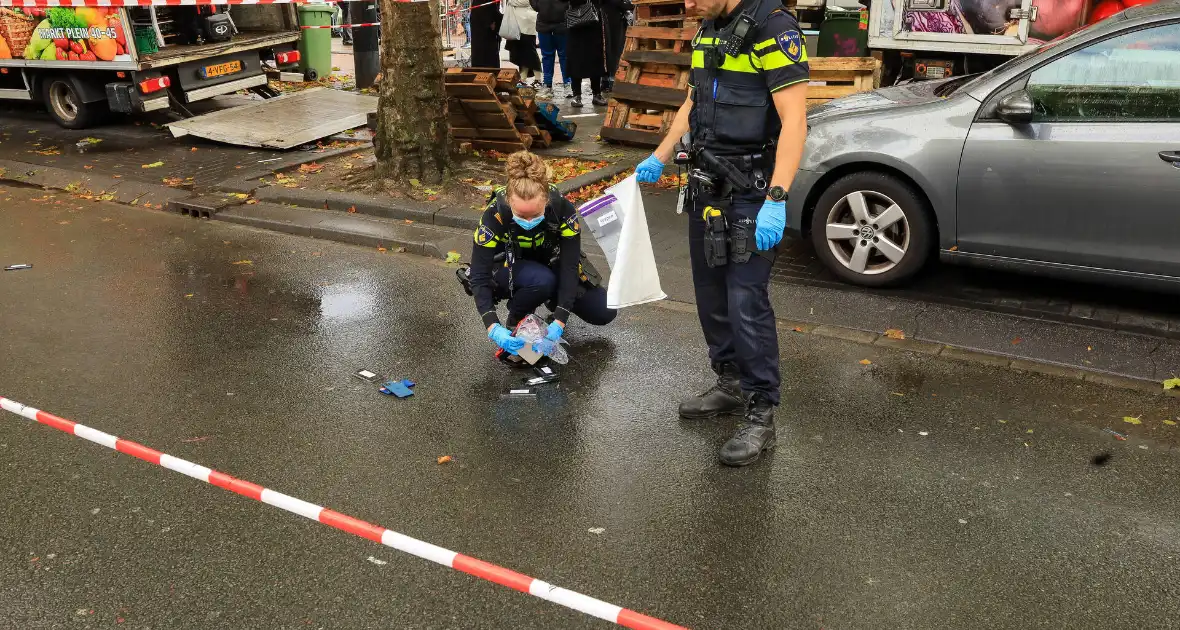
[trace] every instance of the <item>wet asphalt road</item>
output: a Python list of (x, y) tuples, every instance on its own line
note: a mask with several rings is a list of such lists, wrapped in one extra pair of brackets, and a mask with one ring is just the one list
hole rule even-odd
[[(747, 470), (723, 469), (714, 456), (734, 422), (692, 424), (675, 419), (675, 403), (709, 382), (702, 341), (689, 308), (648, 306), (632, 309), (607, 329), (571, 326), (572, 358), (561, 383), (534, 402), (502, 401), (499, 395), (520, 376), (496, 365), (470, 300), (456, 288), (451, 267), (421, 259), (8, 187), (0, 195), (0, 264), (33, 263), (33, 270), (0, 273), (0, 394), (257, 483), (616, 604), (699, 628), (1167, 628), (1180, 612), (1180, 501), (1175, 490), (1180, 464), (1176, 400), (783, 332), (783, 366), (788, 384), (775, 454)], [(0, 425), (0, 628), (578, 628), (606, 624), (271, 508), (5, 413)], [(363, 366), (419, 381), (416, 397), (402, 401), (385, 398), (350, 375)], [(1114, 441), (1104, 427), (1130, 432), (1128, 441)], [(1100, 452), (1113, 455), (1103, 468), (1090, 462)]]

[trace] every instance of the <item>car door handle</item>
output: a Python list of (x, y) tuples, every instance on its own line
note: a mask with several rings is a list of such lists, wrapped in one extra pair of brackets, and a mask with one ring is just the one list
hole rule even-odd
[(1171, 163), (1175, 165), (1180, 165), (1180, 152), (1176, 151), (1163, 151), (1159, 153), (1159, 156), (1163, 161)]

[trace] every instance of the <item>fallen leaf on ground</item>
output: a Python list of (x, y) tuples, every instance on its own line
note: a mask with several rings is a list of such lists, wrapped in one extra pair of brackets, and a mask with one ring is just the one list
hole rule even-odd
[(86, 170), (90, 170), (94, 168), (93, 165), (85, 165), (82, 167)]
[(247, 205), (254, 205), (258, 203), (258, 199), (248, 199), (246, 202)]
[(1163, 389), (1168, 390), (1174, 389), (1180, 386), (1180, 378), (1176, 378), (1175, 377), (1163, 381)]
[(1007, 424), (1007, 420), (998, 420), (999, 423), (1003, 424)]
[(904, 395), (903, 393), (895, 392), (891, 392), (892, 395), (900, 397), (904, 397)]
[(79, 144), (86, 143), (84, 144), (96, 145), (102, 142), (104, 140), (92, 137), (87, 137), (78, 142)]
[(1014, 345), (1020, 344), (1022, 341), (1022, 339), (1018, 337), (1013, 339), (1012, 339), (1011, 343)]
[(461, 255), (456, 251), (449, 251), (446, 256), (446, 263), (455, 263), (460, 261)]
[(794, 333), (795, 332), (800, 333), (804, 332), (802, 328), (797, 326), (793, 328)]
[(250, 260), (241, 260), (231, 263), (234, 265), (251, 265), (254, 263)]
[(858, 362), (862, 365), (871, 365), (872, 363), (873, 362), (867, 359), (863, 359)]
[(898, 340), (902, 340), (906, 339), (905, 334), (902, 330), (898, 329), (887, 329), (883, 334), (888, 338)]
[(145, 169), (154, 168), (160, 167), (164, 165), (164, 162), (160, 161), (156, 162), (142, 165), (141, 168)]
[(1128, 416), (1123, 418), (1124, 422), (1129, 424), (1138, 425), (1142, 424), (1140, 417), (1132, 417)]
[(415, 188), (417, 188), (421, 187), (421, 183), (416, 179), (412, 178), (408, 180), (411, 186)]
[(1026, 430), (1027, 435), (1028, 434), (1030, 434), (1034, 433), (1034, 431), (1033, 429), (1030, 429)]
[(349, 213), (356, 213), (357, 211), (355, 206), (350, 206), (347, 211)]
[(379, 247), (377, 248), (379, 252), (386, 252), (387, 250), (387, 248), (383, 247)]
[(437, 463), (439, 464), (443, 464), (448, 463), (452, 461), (453, 457), (448, 455), (446, 456), (442, 456), (437, 459)]
[(191, 298), (194, 297), (194, 294), (193, 294), (189, 293), (191, 294), (187, 294), (183, 297), (187, 298)]
[(198, 150), (198, 148), (196, 147), (192, 147), (190, 150), (190, 152), (197, 152)]
[(323, 170), (324, 166), (314, 162), (304, 164), (299, 167), (299, 171), (303, 173), (318, 173)]
[(1176, 426), (1178, 422), (1171, 420), (1163, 420), (1163, 424), (1170, 426)]

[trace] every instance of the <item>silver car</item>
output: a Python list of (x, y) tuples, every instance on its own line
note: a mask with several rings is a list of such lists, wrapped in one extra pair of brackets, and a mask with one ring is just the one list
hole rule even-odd
[(983, 75), (893, 87), (831, 101), (811, 110), (804, 160), (789, 193), (789, 230), (811, 239), (821, 261), (845, 281), (868, 286), (894, 285), (912, 277), (937, 253), (943, 261), (1081, 279), (1113, 281), (1150, 288), (1180, 288), (1180, 0), (1136, 7), (1012, 60)]

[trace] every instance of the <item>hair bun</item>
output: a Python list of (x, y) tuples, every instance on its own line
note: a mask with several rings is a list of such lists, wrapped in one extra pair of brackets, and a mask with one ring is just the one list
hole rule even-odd
[(543, 188), (549, 186), (550, 176), (550, 169), (541, 157), (527, 151), (522, 151), (511, 154), (507, 159), (505, 172), (510, 180), (530, 180), (537, 183)]

